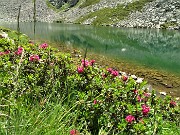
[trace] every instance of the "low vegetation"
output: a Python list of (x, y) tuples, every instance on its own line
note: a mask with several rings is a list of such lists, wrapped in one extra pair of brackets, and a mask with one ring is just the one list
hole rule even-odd
[(92, 23), (94, 25), (107, 25), (114, 24), (119, 21), (125, 19), (125, 17), (127, 17), (131, 12), (140, 11), (148, 2), (152, 2), (154, 0), (138, 0), (140, 1), (136, 1), (132, 3), (126, 4), (128, 5), (123, 5), (121, 4), (119, 5), (115, 8), (104, 8), (97, 11), (91, 13), (87, 15), (81, 17), (81, 18), (76, 21), (77, 23), (81, 23), (89, 19), (94, 18), (95, 18)]
[(146, 82), (134, 75), (128, 75), (115, 69), (109, 68), (106, 69), (96, 64), (95, 60), (89, 60), (85, 57), (76, 60), (69, 54), (61, 52), (54, 48), (50, 47), (47, 43), (39, 44), (35, 44), (24, 34), (19, 35), (19, 40), (16, 32), (6, 29), (1, 28), (0, 31), (0, 134), (5, 135), (18, 134), (22, 135), (27, 134), (40, 135), (38, 134), (49, 135), (55, 134), (66, 135), (91, 135), (105, 135), (103, 134), (111, 135), (116, 134), (120, 135), (139, 134), (152, 134), (167, 135), (171, 134), (178, 135), (180, 131), (180, 112), (179, 103), (173, 98), (169, 96), (162, 98), (158, 97), (154, 92), (155, 91), (150, 92), (145, 88)]
[(100, 2), (100, 0), (86, 0), (78, 7), (82, 8), (92, 5), (93, 5)]
[(173, 22), (165, 22), (165, 23), (160, 25), (161, 28), (163, 29), (167, 29), (173, 27), (178, 26), (178, 24)]

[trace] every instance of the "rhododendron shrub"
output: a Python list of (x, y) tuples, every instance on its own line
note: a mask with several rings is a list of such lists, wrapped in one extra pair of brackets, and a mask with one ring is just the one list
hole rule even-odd
[[(29, 110), (36, 104), (42, 113), (45, 108), (51, 106), (52, 104), (61, 102), (62, 104), (71, 108), (68, 112), (71, 113), (76, 114), (76, 120), (72, 122), (70, 118), (68, 121), (69, 125), (73, 124), (71, 130), (67, 130), (67, 134), (86, 134), (85, 129), (92, 134), (97, 135), (102, 128), (108, 134), (161, 134), (167, 129), (164, 125), (170, 124), (178, 128), (180, 111), (179, 106), (179, 102), (169, 96), (162, 98), (155, 94), (155, 91), (150, 92), (145, 86), (147, 82), (141, 78), (134, 75), (128, 75), (120, 70), (109, 67), (103, 68), (95, 62), (97, 61), (86, 58), (73, 59), (70, 54), (60, 52), (56, 49), (52, 48), (46, 43), (40, 44), (32, 44), (28, 39), (20, 40), (18, 44), (15, 39), (15, 44), (11, 43), (3, 38), (0, 41), (3, 45), (0, 49), (0, 105), (7, 108), (1, 110), (0, 115), (11, 113), (18, 116), (20, 112), (18, 109), (23, 107)], [(12, 124), (11, 117), (7, 118), (0, 118), (3, 122)], [(58, 121), (62, 121), (67, 114), (65, 111), (64, 114)], [(41, 113), (35, 122), (41, 121)], [(34, 123), (28, 123), (28, 126), (36, 124)], [(7, 123), (1, 127), (7, 127)], [(10, 125), (11, 129), (15, 125)], [(52, 111), (47, 109), (50, 113)], [(18, 101), (20, 104), (16, 104)], [(56, 131), (57, 129), (52, 129)]]

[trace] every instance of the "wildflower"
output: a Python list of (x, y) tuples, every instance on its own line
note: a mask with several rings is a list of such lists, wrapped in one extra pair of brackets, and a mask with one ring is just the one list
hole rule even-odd
[(8, 50), (4, 52), (0, 52), (0, 56), (5, 55), (10, 53), (10, 50)]
[(170, 103), (170, 107), (175, 107), (176, 106), (176, 102), (171, 100)]
[(123, 75), (122, 78), (123, 81), (127, 81), (128, 77), (129, 76)]
[(40, 59), (38, 55), (32, 55), (29, 57), (29, 61), (33, 62), (41, 60)]
[(135, 89), (133, 90), (134, 94), (138, 94), (138, 90)]
[(142, 99), (138, 94), (137, 99), (139, 103), (140, 101), (141, 103)]
[(108, 68), (107, 71), (110, 73), (112, 73), (113, 69), (112, 68)]
[(96, 60), (91, 60), (89, 64), (92, 66), (94, 65), (95, 61)]
[(80, 74), (84, 72), (84, 68), (80, 66), (77, 67), (77, 72)]
[(127, 115), (129, 116), (126, 116), (125, 120), (129, 123), (132, 123), (133, 120), (134, 122), (135, 118), (135, 117), (131, 115)]
[(46, 43), (44, 43), (40, 45), (39, 48), (42, 49), (46, 49), (48, 46), (48, 44)]
[(89, 64), (88, 60), (86, 60), (82, 59), (82, 66), (87, 67), (89, 66)]
[(106, 78), (107, 76), (104, 72), (102, 75), (103, 78)]
[(4, 55), (4, 52), (0, 52), (0, 56)]
[(8, 50), (3, 53), (5, 54), (9, 54), (10, 52), (10, 50)]
[(14, 53), (17, 55), (23, 54), (22, 53), (24, 49), (21, 47), (20, 46), (16, 52)]
[(146, 93), (145, 91), (144, 96), (146, 97), (150, 97), (151, 95), (151, 93)]
[(79, 135), (79, 134), (78, 130), (72, 129), (74, 130), (70, 130), (70, 135)]
[(97, 100), (94, 100), (93, 103), (96, 104), (97, 104)]
[(142, 111), (143, 115), (147, 115), (149, 113), (150, 109), (151, 108), (145, 105), (142, 105)]
[(112, 70), (111, 75), (113, 75), (115, 77), (119, 75), (119, 72), (115, 70)]

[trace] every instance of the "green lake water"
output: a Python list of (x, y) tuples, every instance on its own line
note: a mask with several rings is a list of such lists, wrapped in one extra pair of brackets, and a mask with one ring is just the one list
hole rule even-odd
[[(132, 61), (144, 65), (148, 67), (153, 68), (160, 70), (164, 70), (175, 74), (179, 76), (180, 74), (180, 32), (178, 31), (167, 30), (147, 29), (118, 28), (106, 27), (99, 27), (83, 25), (70, 24), (48, 23), (42, 23), (38, 22), (36, 25), (36, 38), (39, 39), (58, 42), (63, 42), (71, 47), (80, 48), (85, 48), (87, 47), (89, 51), (104, 55), (116, 60), (121, 59)], [(24, 33), (33, 38), (33, 23), (20, 23), (20, 30)], [(16, 29), (17, 25), (16, 23), (2, 23), (1, 21), (0, 26), (4, 26), (9, 28)]]

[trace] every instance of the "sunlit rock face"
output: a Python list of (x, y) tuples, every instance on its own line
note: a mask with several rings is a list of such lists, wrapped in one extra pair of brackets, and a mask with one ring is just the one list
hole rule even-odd
[(50, 3), (57, 8), (61, 8), (64, 4), (68, 3), (70, 7), (72, 7), (76, 5), (77, 4), (79, 0), (49, 0)]

